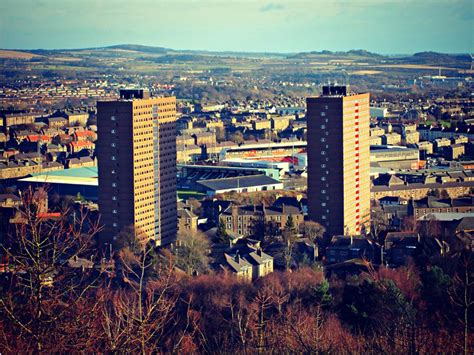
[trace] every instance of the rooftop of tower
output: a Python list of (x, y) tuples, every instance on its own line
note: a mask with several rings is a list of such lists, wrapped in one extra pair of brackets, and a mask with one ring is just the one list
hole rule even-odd
[(350, 87), (347, 85), (340, 85), (330, 84), (322, 87), (322, 96), (346, 96), (350, 95)]
[(120, 89), (120, 99), (126, 100), (141, 99), (146, 99), (150, 98), (150, 93), (148, 89), (142, 88), (128, 88), (124, 89)]

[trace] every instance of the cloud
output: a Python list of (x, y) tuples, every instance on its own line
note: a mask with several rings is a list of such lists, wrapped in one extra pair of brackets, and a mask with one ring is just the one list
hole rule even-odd
[(269, 3), (260, 8), (261, 13), (262, 12), (269, 12), (283, 10), (284, 8), (285, 7), (281, 4), (271, 3)]

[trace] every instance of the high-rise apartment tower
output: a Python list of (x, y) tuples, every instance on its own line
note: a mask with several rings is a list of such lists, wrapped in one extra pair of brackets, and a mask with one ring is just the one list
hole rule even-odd
[(116, 235), (125, 227), (134, 226), (136, 237), (155, 240), (156, 245), (167, 245), (175, 240), (177, 228), (176, 165), (176, 97), (150, 97), (149, 91), (142, 89), (120, 90), (120, 100), (104, 101), (97, 103), (99, 186), (99, 210), (101, 214), (101, 222), (104, 226), (104, 235), (112, 237)]
[(307, 99), (307, 113), (308, 169), (308, 206), (309, 218), (323, 225), (329, 235), (357, 235), (370, 228), (370, 159), (369, 133), (370, 125), (369, 102), (369, 94), (352, 94), (347, 86), (330, 86), (323, 86), (323, 92), (321, 96)]

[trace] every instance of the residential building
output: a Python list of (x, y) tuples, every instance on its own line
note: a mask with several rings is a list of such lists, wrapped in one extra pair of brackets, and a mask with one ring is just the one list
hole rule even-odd
[(402, 136), (402, 143), (405, 145), (412, 144), (416, 144), (419, 142), (420, 138), (420, 134), (419, 132), (415, 130), (416, 131), (406, 131)]
[(60, 117), (50, 117), (45, 120), (48, 125), (49, 128), (62, 128), (67, 126), (68, 125), (68, 121), (66, 118)]
[(99, 169), (99, 206), (102, 217), (101, 221), (105, 226), (104, 233), (113, 238), (123, 227), (134, 226), (136, 237), (155, 240), (156, 245), (167, 245), (176, 239), (177, 221), (176, 168), (176, 97), (151, 97), (147, 89), (128, 89), (120, 91), (120, 99), (115, 101), (99, 101), (97, 105), (99, 145), (98, 153)]
[(254, 281), (259, 278), (267, 275), (273, 272), (273, 257), (265, 253), (258, 242), (253, 243), (251, 242), (246, 242), (242, 245), (237, 245), (225, 253), (223, 259), (219, 264), (220, 269), (235, 275), (239, 278), (246, 281)]
[(433, 144), (430, 142), (426, 141), (422, 141), (417, 143), (417, 146), (421, 154), (422, 151), (426, 152), (423, 154), (433, 154)]
[(370, 164), (374, 166), (381, 167), (397, 169), (419, 169), (419, 150), (412, 148), (398, 147), (376, 146), (370, 146)]
[(193, 233), (197, 232), (198, 222), (198, 216), (197, 216), (190, 210), (186, 208), (181, 208), (177, 210), (178, 224), (178, 232), (181, 233)]
[(434, 148), (436, 152), (436, 153), (441, 154), (443, 151), (444, 147), (449, 147), (451, 144), (451, 140), (447, 138), (438, 138), (434, 140)]
[(370, 226), (370, 168), (369, 131), (370, 127), (369, 102), (369, 94), (352, 94), (347, 86), (324, 86), (322, 96), (307, 99), (307, 115), (308, 129), (307, 133), (308, 149), (308, 206), (309, 218), (322, 224), (329, 235), (352, 235), (359, 234)]
[(400, 145), (401, 143), (401, 135), (397, 133), (389, 133), (382, 135), (382, 144), (387, 145)]
[(389, 232), (385, 239), (385, 243), (384, 247), (386, 256), (386, 262), (390, 265), (394, 265), (398, 266), (407, 264), (410, 258), (415, 257), (419, 251), (421, 246), (420, 241), (420, 237), (418, 233), (414, 232)]
[(447, 160), (455, 160), (461, 157), (465, 154), (465, 145), (463, 144), (452, 144), (452, 145), (448, 147), (444, 150), (445, 154), (444, 155)]
[(221, 213), (219, 219), (221, 223), (225, 224), (227, 232), (231, 235), (236, 237), (249, 236), (254, 233), (256, 225), (260, 222), (266, 225), (272, 224), (273, 227), (280, 231), (284, 229), (290, 217), (293, 221), (293, 225), (298, 229), (299, 225), (304, 222), (304, 214), (300, 207), (289, 205), (275, 205), (268, 207), (261, 205), (248, 205), (238, 206), (232, 203)]
[(410, 205), (409, 212), (417, 219), (421, 217), (430, 213), (463, 213), (474, 212), (474, 197), (444, 198), (439, 198), (432, 196), (428, 196), (424, 198), (417, 200), (413, 200)]
[(369, 140), (369, 144), (372, 146), (382, 145), (382, 137), (380, 136), (370, 136)]
[(370, 128), (370, 137), (380, 137), (384, 135), (385, 134), (385, 130), (379, 127), (372, 127), (374, 128)]
[(326, 249), (326, 259), (327, 263), (340, 263), (355, 259), (365, 259), (376, 264), (379, 261), (380, 249), (378, 245), (366, 238), (358, 236), (352, 236), (349, 238), (346, 236), (337, 235), (332, 237), (330, 244)]
[(278, 116), (276, 117), (272, 117), (271, 120), (271, 129), (275, 131), (280, 131), (284, 130), (289, 126), (290, 122), (290, 117), (288, 116)]
[(272, 125), (272, 121), (270, 120), (263, 119), (265, 120), (263, 120), (259, 119), (261, 120), (256, 120), (252, 121), (252, 129), (255, 130), (271, 129)]

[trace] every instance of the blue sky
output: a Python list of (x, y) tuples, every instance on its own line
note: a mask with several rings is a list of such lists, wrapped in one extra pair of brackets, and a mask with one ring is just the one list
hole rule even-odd
[(294, 52), (329, 49), (334, 50), (364, 49), (380, 53), (397, 54), (431, 50), (443, 52), (474, 52), (474, 0), (313, 0), (309, 1), (287, 0), (263, 1), (259, 0), (25, 0), (0, 0), (0, 48), (80, 48), (130, 43), (183, 49), (284, 52)]

